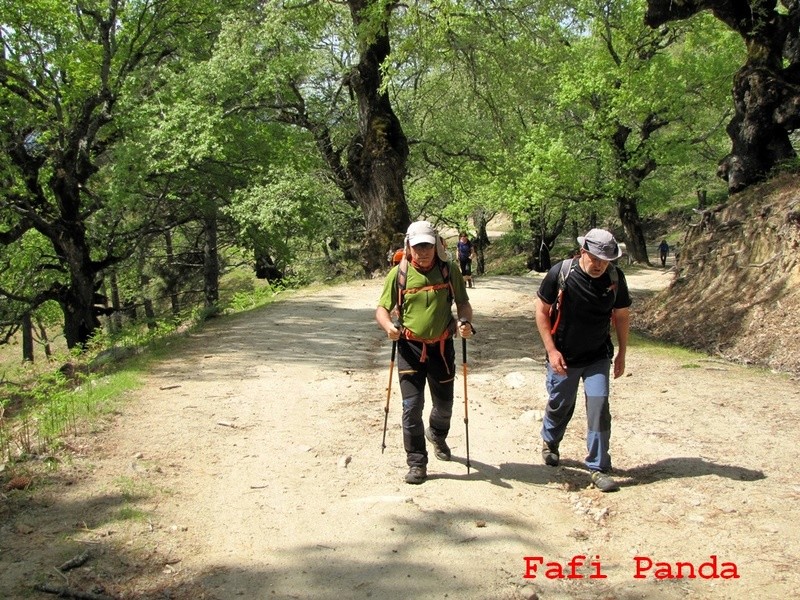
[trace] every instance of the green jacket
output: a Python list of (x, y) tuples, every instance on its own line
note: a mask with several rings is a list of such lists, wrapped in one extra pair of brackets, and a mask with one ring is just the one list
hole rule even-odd
[[(413, 291), (418, 288), (444, 283), (440, 267), (434, 266), (427, 274), (419, 273), (409, 261), (406, 279), (406, 291), (403, 302), (403, 312), (401, 319), (403, 326), (407, 328), (417, 337), (425, 339), (436, 339), (444, 333), (453, 319), (452, 303), (449, 299), (451, 291), (448, 286), (437, 290), (427, 290)], [(382, 293), (378, 304), (390, 312), (397, 305), (398, 291), (397, 287), (398, 265), (391, 269), (385, 280)], [(465, 284), (457, 264), (449, 261), (449, 276), (456, 305), (469, 302)]]

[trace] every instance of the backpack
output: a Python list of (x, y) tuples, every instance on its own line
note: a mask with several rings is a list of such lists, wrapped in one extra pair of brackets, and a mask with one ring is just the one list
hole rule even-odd
[(448, 301), (452, 304), (454, 297), (454, 289), (450, 277), (450, 268), (448, 263), (437, 258), (437, 263), (441, 273), (443, 281), (442, 283), (410, 289), (406, 289), (408, 266), (409, 262), (405, 255), (401, 260), (398, 266), (397, 279), (397, 303), (392, 312), (392, 317), (399, 322), (402, 315), (402, 307), (405, 294), (421, 291), (429, 290), (433, 291), (447, 287), (449, 289), (448, 296)]
[[(554, 335), (560, 323), (563, 312), (563, 298), (566, 287), (566, 280), (574, 268), (575, 264), (575, 258), (562, 261), (558, 279), (558, 294), (556, 300), (550, 309), (551, 335)], [(610, 263), (607, 271), (611, 279), (611, 288), (613, 291), (615, 303), (618, 287), (618, 273), (614, 264)]]

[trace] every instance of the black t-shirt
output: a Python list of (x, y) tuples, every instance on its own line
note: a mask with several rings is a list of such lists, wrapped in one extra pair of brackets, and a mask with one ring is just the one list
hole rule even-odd
[[(585, 366), (603, 358), (612, 358), (614, 350), (610, 334), (610, 320), (613, 308), (627, 308), (632, 304), (625, 276), (619, 268), (615, 267), (618, 275), (616, 298), (612, 286), (612, 280), (608, 270), (598, 278), (593, 278), (582, 270), (576, 257), (569, 275), (566, 279), (566, 286), (563, 297), (562, 315), (554, 339), (556, 346), (563, 356), (568, 366), (573, 367)], [(553, 304), (557, 300), (559, 272), (563, 263), (559, 262), (550, 269), (539, 287), (538, 297), (547, 304)]]

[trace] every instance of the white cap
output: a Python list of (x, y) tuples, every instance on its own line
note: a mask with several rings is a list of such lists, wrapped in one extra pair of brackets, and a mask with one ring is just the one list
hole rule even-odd
[(407, 231), (406, 238), (408, 245), (413, 246), (423, 243), (436, 244), (438, 235), (436, 230), (430, 222), (426, 221), (418, 221), (411, 224)]

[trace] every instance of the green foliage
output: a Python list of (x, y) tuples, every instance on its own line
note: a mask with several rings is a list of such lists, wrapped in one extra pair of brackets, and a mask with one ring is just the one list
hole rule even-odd
[[(443, 215), (460, 222), (480, 203), (512, 215), (517, 222), (556, 222), (563, 210), (580, 223), (588, 223), (590, 218), (614, 219), (616, 198), (636, 194), (647, 211), (692, 197), (699, 188), (712, 194), (721, 188), (714, 175), (716, 163), (725, 152), (724, 114), (730, 103), (730, 79), (740, 63), (741, 45), (712, 18), (654, 32), (643, 24), (644, 4), (624, 1), (601, 5), (591, 1), (538, 5), (534, 14), (525, 3), (514, 3), (517, 21), (507, 21), (498, 13), (471, 10), (470, 4), (438, 3), (432, 27), (415, 36), (408, 36), (397, 51), (402, 56), (423, 56), (418, 61), (424, 68), (407, 95), (398, 90), (397, 101), (411, 120), (410, 135), (420, 140), (429, 165), (425, 166), (414, 155), (415, 176), (409, 183), (409, 201), (416, 211)], [(629, 176), (653, 159), (658, 168), (635, 189)], [(626, 129), (630, 132), (622, 149), (615, 147), (615, 137)], [(390, 72), (397, 79), (406, 74), (400, 65)], [(650, 132), (651, 123), (666, 122)]]
[[(331, 230), (328, 214), (320, 210), (321, 205), (332, 203), (336, 193), (313, 176), (288, 167), (273, 170), (260, 182), (254, 182), (249, 188), (238, 191), (225, 211), (240, 226), (243, 237), (247, 235), (257, 243), (261, 243), (282, 270), (291, 264), (298, 251), (320, 236), (329, 235)], [(329, 202), (320, 201), (326, 197), (330, 198)]]
[(530, 241), (525, 231), (513, 230), (493, 241), (486, 252), (486, 272), (495, 275), (511, 275), (518, 276), (526, 274), (528, 270), (526, 263), (526, 254), (520, 250), (529, 245)]
[(58, 322), (58, 306), (53, 302), (48, 302), (44, 299), (36, 299), (36, 294), (39, 290), (47, 288), (57, 281), (54, 270), (47, 268), (49, 264), (57, 263), (56, 259), (50, 255), (51, 249), (44, 237), (36, 231), (27, 231), (17, 242), (13, 251), (0, 253), (0, 295), (5, 295), (9, 298), (0, 304), (0, 328), (8, 330), (19, 324), (23, 314), (30, 313), (33, 319), (49, 324)]
[[(14, 146), (21, 131), (32, 132), (25, 142), (45, 156), (36, 184), (43, 188), (47, 217), (59, 207), (48, 183), (56, 172), (55, 160), (85, 113), (103, 114), (90, 145), (92, 175), (82, 187), (81, 214), (91, 261), (105, 266), (94, 279), (107, 293), (114, 274), (123, 303), (140, 309), (147, 300), (155, 305), (157, 326), (168, 336), (176, 320), (199, 315), (204, 298), (203, 252), (213, 224), (222, 277), (264, 252), (286, 276), (285, 286), (354, 275), (363, 216), (344, 194), (341, 177), (320, 154), (328, 130), (331, 154), (339, 159), (357, 130), (357, 108), (349, 88), (359, 48), (386, 30), (394, 53), (382, 67), (385, 90), (411, 142), (406, 195), (413, 216), (427, 215), (457, 228), (468, 227), (473, 216), (503, 212), (530, 231), (518, 233), (520, 249), (537, 233), (558, 223), (565, 210), (575, 223), (614, 221), (616, 197), (634, 194), (644, 217), (695, 204), (697, 189), (719, 198), (726, 188), (714, 175), (716, 161), (726, 152), (731, 79), (745, 52), (740, 40), (709, 15), (655, 31), (644, 26), (642, 2), (546, 1), (512, 0), (501, 5), (465, 0), (403, 5), (385, 1), (367, 2), (354, 30), (347, 3), (162, 2), (126, 4), (117, 16), (114, 53), (104, 57), (95, 20), (79, 7), (40, 0), (18, 2), (2, 1), (7, 81), (28, 82), (27, 94), (14, 93), (10, 85), (0, 85), (0, 118), (20, 129), (0, 129), (5, 150)], [(42, 228), (13, 240), (0, 255), (0, 320), (12, 328), (35, 302), (35, 317), (54, 323), (53, 290), (69, 282), (67, 265)], [(0, 154), (0, 173), (9, 174), (0, 205), (0, 238), (5, 240), (21, 221), (9, 198), (30, 191), (5, 152)], [(261, 302), (270, 292), (256, 286), (251, 293), (222, 291), (218, 310)], [(631, 174), (652, 158), (658, 167), (635, 187)], [(151, 333), (139, 327), (124, 343), (147, 344)], [(668, 123), (645, 136), (651, 115)], [(630, 130), (620, 153), (614, 146), (614, 135)]]
[(256, 288), (248, 292), (236, 292), (231, 299), (229, 303), (229, 308), (235, 312), (241, 312), (262, 306), (270, 303), (281, 290), (277, 290), (268, 284), (262, 287)]
[(25, 387), (17, 387), (12, 397), (4, 399), (0, 407), (0, 462), (20, 460), (32, 455), (39, 455), (56, 449), (64, 437), (77, 434), (83, 425), (90, 423), (109, 410), (122, 390), (137, 386), (138, 377), (130, 372), (121, 370), (106, 376), (92, 375), (77, 371), (69, 378), (61, 371), (53, 371), (42, 374)]

